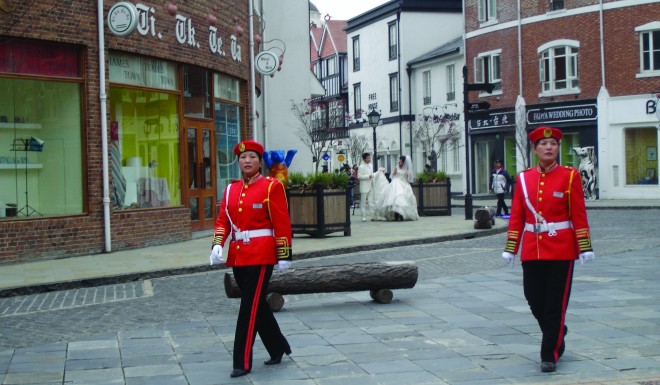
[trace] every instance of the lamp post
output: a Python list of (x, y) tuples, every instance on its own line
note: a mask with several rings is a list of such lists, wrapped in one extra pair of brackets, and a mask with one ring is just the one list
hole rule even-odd
[(373, 156), (373, 170), (375, 173), (378, 169), (377, 162), (377, 145), (376, 128), (378, 125), (380, 120), (381, 114), (374, 109), (367, 115), (369, 123), (373, 129), (373, 149), (374, 147)]

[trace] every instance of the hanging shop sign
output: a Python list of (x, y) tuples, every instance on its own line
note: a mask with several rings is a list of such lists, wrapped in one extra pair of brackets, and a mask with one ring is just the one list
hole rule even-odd
[(533, 108), (528, 109), (527, 114), (527, 123), (533, 125), (549, 123), (566, 122), (591, 121), (597, 119), (597, 108), (596, 104), (583, 104), (581, 105), (557, 106)]
[(279, 60), (276, 54), (270, 51), (264, 50), (257, 54), (255, 58), (255, 67), (258, 72), (264, 75), (268, 75), (272, 74), (276, 72), (279, 65)]
[(119, 2), (113, 5), (108, 12), (107, 23), (111, 33), (117, 36), (126, 36), (132, 33), (137, 28), (138, 14), (136, 6), (130, 2), (124, 1), (123, 2)]

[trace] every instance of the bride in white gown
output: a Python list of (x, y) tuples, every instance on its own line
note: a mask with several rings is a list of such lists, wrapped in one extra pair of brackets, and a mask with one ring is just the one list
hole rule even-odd
[(418, 220), (417, 202), (410, 184), (414, 181), (414, 173), (409, 156), (400, 156), (398, 166), (392, 171), (390, 184), (382, 172), (376, 173), (374, 177), (375, 200), (374, 219), (392, 221), (397, 220)]

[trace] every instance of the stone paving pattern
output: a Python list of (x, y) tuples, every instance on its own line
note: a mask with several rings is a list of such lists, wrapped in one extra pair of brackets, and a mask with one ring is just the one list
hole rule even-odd
[[(601, 210), (589, 211), (597, 259), (591, 265), (577, 266), (567, 320), (567, 350), (553, 375), (539, 372), (540, 333), (523, 297), (521, 265), (510, 268), (499, 262), (505, 235), (396, 247), (296, 261), (294, 267), (346, 264), (354, 262), (412, 260), (418, 264), (420, 276), (414, 289), (395, 290), (392, 304), (375, 304), (366, 292), (315, 294), (286, 296), (286, 305), (276, 316), (294, 351), (279, 364), (268, 368), (261, 363), (269, 357), (259, 340), (255, 345), (254, 368), (248, 376), (231, 380), (231, 354), (238, 300), (226, 298), (222, 284), (223, 269), (92, 288), (73, 288), (57, 295), (42, 293), (0, 299), (0, 384), (292, 384), (341, 385), (400, 384), (660, 384), (660, 281), (657, 275), (660, 265), (660, 240), (656, 235), (658, 210)], [(97, 299), (74, 303), (55, 299), (83, 294)]]

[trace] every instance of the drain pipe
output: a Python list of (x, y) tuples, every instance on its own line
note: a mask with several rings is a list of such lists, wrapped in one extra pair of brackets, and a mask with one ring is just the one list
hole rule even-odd
[(600, 20), (600, 45), (601, 63), (601, 67), (602, 87), (605, 88), (606, 86), (605, 73), (605, 69), (604, 36), (603, 4), (603, 0), (600, 0), (599, 16)]
[(103, 0), (97, 0), (98, 13), (98, 19), (99, 63), (99, 82), (101, 127), (102, 149), (102, 170), (104, 223), (105, 245), (105, 252), (111, 252), (111, 236), (109, 182), (108, 172), (109, 168), (108, 157), (108, 148), (107, 109), (106, 105), (107, 99), (106, 90), (104, 29), (103, 4)]
[(254, 51), (254, 21), (253, 23), (254, 9), (253, 0), (248, 0), (249, 8), (248, 12), (249, 22), (249, 51), (250, 83), (250, 96), (251, 118), (251, 124), (254, 141), (259, 141), (257, 129), (256, 104), (255, 64)]

